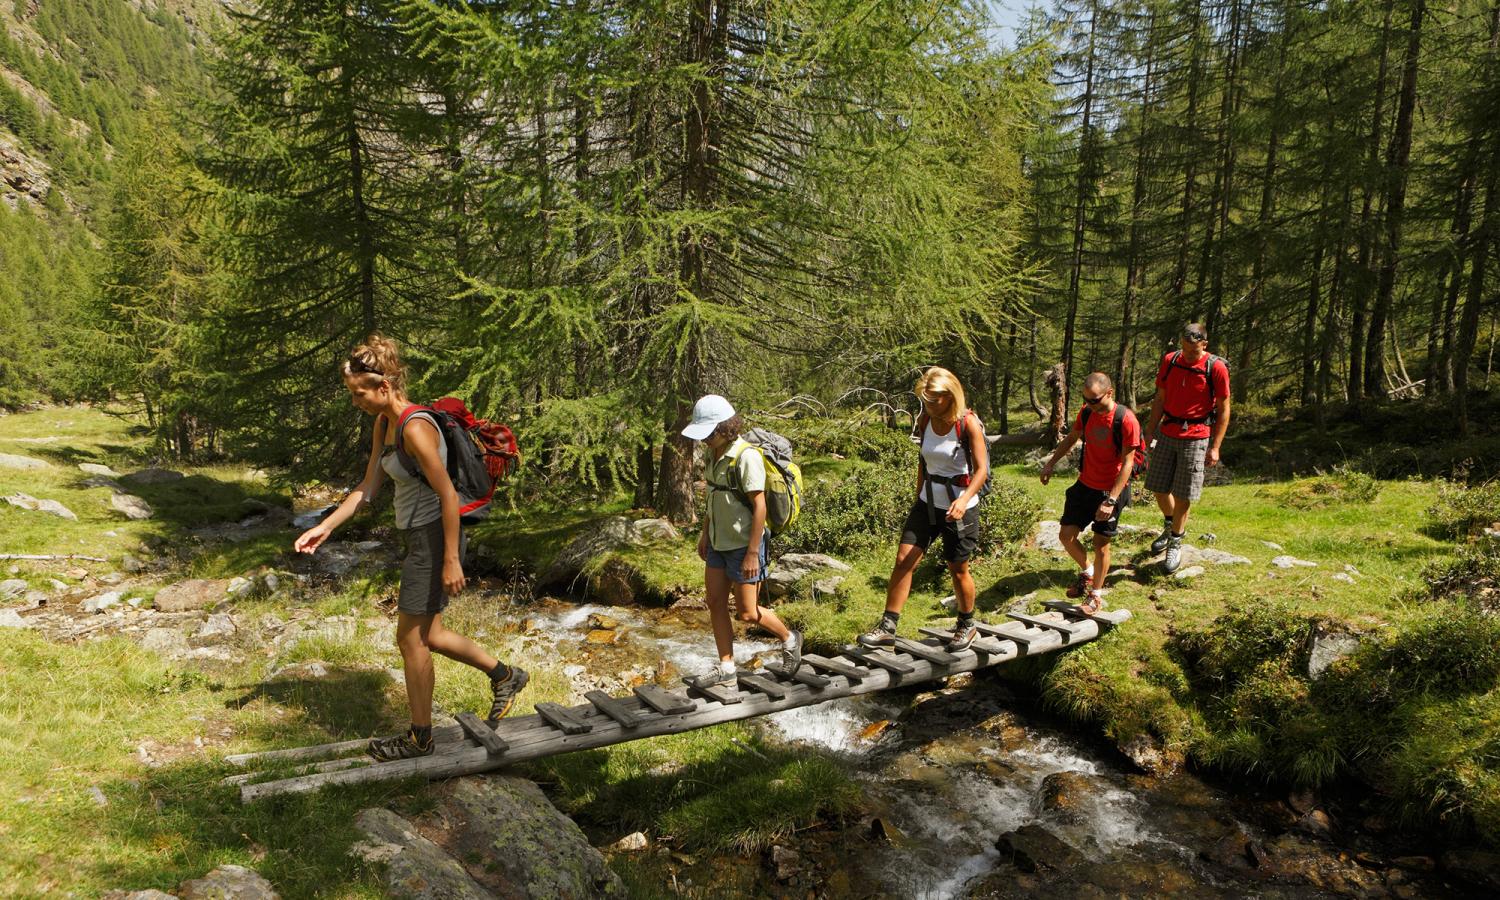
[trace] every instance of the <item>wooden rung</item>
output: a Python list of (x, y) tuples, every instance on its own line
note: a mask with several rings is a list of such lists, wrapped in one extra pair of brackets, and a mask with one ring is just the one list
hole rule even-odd
[(684, 677), (683, 682), (688, 686), (689, 690), (695, 692), (726, 705), (740, 703), (743, 698), (737, 688), (714, 685), (694, 685), (688, 679)]
[(1065, 641), (1069, 641), (1080, 633), (1081, 629), (1077, 626), (1069, 623), (1036, 617), (1014, 612), (1008, 612), (1007, 616), (1011, 619), (1036, 627), (1058, 631), (1064, 635)]
[(770, 673), (779, 678), (790, 680), (818, 689), (827, 688), (831, 683), (830, 679), (810, 671), (812, 667), (808, 665), (799, 666), (795, 672), (788, 674), (780, 665), (768, 664), (764, 667), (766, 672)]
[(1106, 626), (1112, 626), (1117, 625), (1129, 619), (1131, 614), (1128, 610), (1101, 610), (1093, 614), (1086, 613), (1075, 603), (1063, 600), (1043, 600), (1043, 605), (1052, 610), (1061, 612), (1067, 615), (1094, 621)]
[(573, 735), (587, 733), (592, 729), (592, 725), (581, 720), (573, 710), (555, 703), (547, 702), (535, 703), (535, 710), (538, 716), (566, 734)]
[(510, 746), (496, 734), (494, 729), (479, 719), (474, 713), (465, 711), (457, 714), (456, 719), (467, 735), (485, 748), (491, 756), (504, 754)]
[(956, 658), (948, 651), (904, 638), (898, 637), (895, 640), (895, 648), (899, 651), (938, 665), (951, 665)]
[(804, 665), (810, 665), (820, 670), (843, 676), (853, 682), (860, 682), (871, 674), (867, 668), (854, 665), (843, 658), (829, 659), (816, 654), (803, 654), (802, 661)]
[(1039, 636), (1026, 634), (1024, 629), (1007, 629), (1003, 626), (995, 626), (975, 621), (975, 627), (980, 633), (985, 635), (1015, 642), (1023, 647), (1039, 640)]
[(680, 694), (668, 691), (656, 685), (647, 684), (635, 688), (634, 693), (643, 703), (663, 715), (676, 715), (691, 712), (696, 708), (696, 704), (690, 699)]
[(787, 688), (766, 677), (745, 672), (737, 672), (738, 684), (764, 694), (774, 700), (782, 700), (788, 696)]
[(585, 693), (585, 698), (600, 712), (627, 728), (637, 727), (645, 718), (638, 712), (627, 707), (619, 700), (599, 690), (592, 690)]
[(845, 655), (868, 663), (898, 675), (911, 674), (916, 671), (913, 667), (887, 654), (874, 650), (859, 648), (845, 651)]
[(994, 640), (989, 638), (978, 638), (970, 645), (970, 649), (980, 654), (993, 657), (1001, 657), (1019, 655), (1018, 647), (1014, 643), (1008, 644), (1003, 641)]

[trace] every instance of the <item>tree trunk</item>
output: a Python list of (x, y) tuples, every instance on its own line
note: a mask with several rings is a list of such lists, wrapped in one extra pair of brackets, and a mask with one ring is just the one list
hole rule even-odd
[[(1066, 373), (1072, 370), (1086, 231), (1086, 211), (1089, 197), (1093, 189), (1095, 158), (1092, 117), (1095, 98), (1094, 86), (1096, 55), (1094, 50), (1099, 8), (1091, 3), (1082, 103), (1082, 123), (1074, 211), (1067, 309), (1061, 358)], [(1068, 386), (1065, 381), (1062, 386), (1064, 413), (1068, 405)]]
[[(1347, 382), (1347, 396), (1352, 401), (1364, 397), (1365, 383), (1363, 368), (1365, 356), (1364, 347), (1373, 247), (1373, 226), (1371, 220), (1375, 191), (1367, 184), (1364, 190), (1358, 230), (1359, 245), (1354, 287), (1351, 293), (1351, 312)], [(1379, 47), (1379, 63), (1372, 110), (1371, 131), (1367, 163), (1369, 172), (1378, 170), (1378, 156), (1383, 128), (1384, 99), (1387, 77), (1390, 27), (1394, 9), (1394, 0), (1386, 0)]]
[[(1188, 264), (1195, 185), (1197, 176), (1196, 166), (1198, 155), (1192, 146), (1187, 148), (1178, 238), (1178, 254), (1170, 289), (1172, 297), (1179, 300), (1184, 295)], [(1187, 106), (1183, 128), (1186, 135), (1196, 137), (1198, 95), (1201, 79), (1201, 2), (1193, 4), (1190, 28), (1192, 29)]]
[(1368, 395), (1387, 396), (1384, 348), (1399, 261), (1408, 177), (1423, 22), (1427, 0), (1413, 0), (1405, 61), (1396, 121), (1387, 157), (1386, 182), (1387, 187), (1385, 237), (1377, 296), (1370, 323), (1369, 338), (1366, 349), (1365, 390)]
[(1249, 395), (1258, 373), (1254, 361), (1261, 336), (1258, 330), (1259, 318), (1265, 299), (1264, 287), (1275, 206), (1275, 186), (1283, 116), (1282, 108), (1285, 91), (1284, 75), (1292, 16), (1284, 11), (1281, 18), (1273, 94), (1269, 112), (1270, 124), (1262, 181), (1262, 192), (1257, 220), (1256, 257), (1253, 266), (1247, 301), (1237, 373), (1237, 392), (1242, 399)]
[(1013, 319), (1010, 324), (1005, 357), (1003, 377), (1000, 391), (998, 415), (1000, 433), (1005, 434), (1009, 433), (1008, 413), (1010, 402), (1014, 356), (1018, 334), (1018, 325)]
[(1147, 55), (1142, 90), (1140, 133), (1137, 140), (1131, 198), (1125, 293), (1122, 305), (1121, 332), (1114, 377), (1118, 400), (1132, 409), (1136, 404), (1135, 388), (1131, 377), (1133, 366), (1135, 312), (1139, 290), (1145, 279), (1145, 266), (1142, 260), (1142, 211), (1146, 201), (1147, 150), (1151, 141), (1150, 123), (1152, 108), (1152, 93), (1154, 85), (1156, 14), (1154, 8), (1146, 24)]

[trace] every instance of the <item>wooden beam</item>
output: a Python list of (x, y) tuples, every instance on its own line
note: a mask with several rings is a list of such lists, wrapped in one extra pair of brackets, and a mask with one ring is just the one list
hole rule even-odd
[(599, 690), (592, 690), (585, 693), (585, 698), (599, 711), (627, 728), (637, 727), (645, 717), (638, 712), (630, 709), (622, 702)]
[(1032, 616), (1014, 612), (1008, 612), (1007, 616), (1011, 619), (1039, 628), (1055, 630), (1065, 635), (1065, 641), (1069, 641), (1081, 632), (1079, 627), (1063, 621)]
[(500, 739), (493, 728), (480, 720), (474, 713), (465, 711), (457, 714), (456, 718), (466, 734), (484, 748), (490, 755), (500, 755), (506, 752), (508, 745), (504, 740)]
[(914, 667), (896, 658), (889, 652), (864, 648), (846, 649), (846, 656), (866, 662), (897, 675), (907, 675), (912, 674), (916, 671)]
[(897, 637), (894, 645), (896, 649), (903, 653), (941, 665), (947, 665), (953, 661), (953, 654), (948, 651), (905, 638)]
[(826, 658), (816, 654), (804, 653), (802, 659), (803, 665), (810, 665), (821, 670), (840, 675), (853, 682), (859, 682), (870, 676), (871, 672), (866, 668), (854, 665), (845, 658)]
[(802, 665), (794, 672), (789, 675), (783, 668), (775, 664), (767, 664), (764, 670), (779, 678), (796, 682), (807, 685), (816, 689), (827, 688), (831, 683), (830, 679), (810, 671), (813, 667), (809, 665)]
[(668, 691), (656, 685), (647, 684), (634, 688), (634, 695), (661, 715), (674, 715), (692, 712), (697, 706), (695, 702), (683, 695)]
[(545, 702), (535, 703), (536, 713), (543, 719), (566, 734), (572, 735), (581, 734), (591, 730), (592, 726), (568, 708), (555, 703)]
[(766, 695), (775, 700), (780, 700), (788, 696), (788, 688), (766, 677), (746, 672), (738, 672), (737, 675), (739, 684)]

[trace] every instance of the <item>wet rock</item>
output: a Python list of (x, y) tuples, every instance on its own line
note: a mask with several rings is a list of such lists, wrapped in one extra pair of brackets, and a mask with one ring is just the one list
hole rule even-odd
[(12, 597), (19, 596), (27, 590), (29, 585), (25, 580), (19, 579), (8, 579), (0, 582), (0, 599), (8, 599)]
[(44, 460), (26, 456), (0, 453), (0, 468), (28, 471), (42, 470), (50, 468), (50, 464)]
[(1074, 771), (1062, 771), (1047, 775), (1043, 780), (1041, 786), (1041, 805), (1043, 809), (1060, 814), (1061, 819), (1071, 822), (1083, 821), (1082, 806), (1089, 795), (1097, 791), (1097, 787), (1093, 779), (1085, 773)]
[(643, 832), (637, 831), (622, 838), (610, 845), (609, 849), (618, 852), (633, 852), (647, 849), (649, 845), (648, 839)]
[(1301, 817), (1298, 822), (1298, 827), (1307, 833), (1326, 838), (1332, 835), (1334, 827), (1331, 817), (1324, 811), (1320, 809), (1313, 809)]
[(185, 477), (182, 472), (154, 467), (150, 467), (122, 476), (122, 480), (135, 484), (144, 485), (151, 485), (172, 482), (181, 480)]
[(1346, 633), (1325, 631), (1320, 628), (1312, 636), (1307, 672), (1310, 678), (1317, 679), (1335, 662), (1352, 654), (1357, 650), (1362, 640), (1356, 635)]
[(620, 627), (619, 621), (607, 615), (599, 613), (594, 613), (589, 615), (587, 620), (588, 626), (592, 629), (614, 630)]
[(850, 566), (843, 562), (825, 554), (809, 553), (797, 554), (784, 554), (775, 562), (767, 579), (768, 592), (773, 597), (780, 597), (788, 595), (799, 581), (813, 573), (825, 571), (848, 572), (852, 571)]
[(86, 474), (95, 475), (111, 478), (118, 478), (121, 474), (106, 465), (94, 463), (78, 463), (78, 469)]
[(77, 521), (77, 515), (59, 502), (51, 499), (38, 499), (27, 494), (19, 492), (2, 498), (9, 504), (25, 510), (46, 513), (70, 520)]
[(1045, 520), (1038, 523), (1036, 536), (1034, 541), (1036, 549), (1044, 551), (1059, 553), (1065, 552), (1059, 536), (1061, 524), (1058, 520)]
[(32, 627), (16, 610), (8, 608), (0, 609), (0, 628), (28, 628)]
[(1179, 570), (1173, 574), (1173, 578), (1177, 580), (1187, 580), (1198, 577), (1206, 573), (1206, 569), (1202, 566), (1198, 565), (1194, 565)]
[(335, 509), (335, 505), (331, 504), (298, 514), (292, 518), (291, 523), (294, 528), (305, 530), (317, 524), (329, 513)]
[(668, 660), (662, 659), (657, 662), (654, 672), (653, 679), (658, 686), (675, 686), (680, 682), (681, 674), (677, 667)]
[(1287, 803), (1299, 816), (1305, 815), (1315, 809), (1317, 804), (1317, 796), (1311, 791), (1295, 791), (1288, 796)]
[(1032, 823), (1001, 836), (995, 845), (1003, 860), (1022, 872), (1034, 873), (1041, 869), (1066, 870), (1086, 861), (1082, 854), (1038, 824)]
[(122, 602), (122, 593), (117, 591), (111, 591), (94, 596), (84, 601), (79, 607), (85, 612), (95, 614), (101, 613), (112, 607), (119, 606)]
[(1441, 860), (1443, 868), (1454, 877), (1470, 885), (1494, 891), (1500, 891), (1500, 853), (1470, 848), (1450, 850), (1442, 855)]
[(873, 741), (877, 739), (889, 729), (892, 723), (887, 719), (882, 719), (871, 723), (863, 728), (859, 735), (860, 739), (866, 741)]
[(586, 633), (585, 639), (588, 643), (606, 645), (611, 645), (616, 643), (622, 638), (622, 632), (617, 630), (609, 629), (592, 629)]
[(1181, 767), (1183, 760), (1180, 753), (1163, 748), (1159, 740), (1152, 735), (1141, 732), (1120, 746), (1121, 752), (1143, 771), (1156, 775), (1166, 775), (1175, 772)]
[(110, 498), (111, 507), (132, 520), (143, 520), (152, 518), (154, 512), (150, 505), (142, 498), (128, 493), (113, 493)]
[(225, 580), (188, 579), (162, 588), (154, 597), (154, 606), (160, 612), (180, 612), (201, 609), (215, 604), (224, 598), (227, 585)]
[(802, 856), (796, 851), (780, 845), (773, 845), (771, 852), (771, 862), (775, 872), (775, 877), (781, 881), (788, 881), (802, 871)]
[(1393, 866), (1404, 870), (1425, 873), (1429, 873), (1435, 871), (1437, 864), (1433, 857), (1416, 855), (1410, 856), (1395, 857), (1390, 861)]
[(183, 900), (278, 900), (279, 896), (269, 882), (253, 870), (237, 865), (221, 865), (202, 878), (185, 882), (179, 887), (178, 896)]
[(1280, 555), (1275, 557), (1271, 561), (1271, 565), (1279, 568), (1288, 569), (1298, 567), (1316, 567), (1318, 563), (1311, 561), (1304, 560), (1288, 555)]
[(1251, 839), (1241, 829), (1235, 828), (1208, 848), (1199, 853), (1201, 857), (1226, 868), (1245, 869), (1255, 865), (1255, 860), (1251, 850)]
[(494, 776), (460, 779), (453, 782), (446, 802), (454, 820), (464, 822), (462, 829), (449, 835), (450, 845), (460, 858), (475, 857), (486, 861), (485, 871), (476, 875), (480, 882), (503, 896), (582, 898), (625, 895), (624, 886), (573, 821), (556, 810), (532, 781), (518, 777)]
[(356, 816), (356, 826), (368, 839), (354, 845), (350, 852), (370, 863), (385, 865), (384, 880), (389, 896), (403, 900), (477, 900), (494, 896), (473, 880), (464, 867), (398, 815), (386, 809), (367, 808)]

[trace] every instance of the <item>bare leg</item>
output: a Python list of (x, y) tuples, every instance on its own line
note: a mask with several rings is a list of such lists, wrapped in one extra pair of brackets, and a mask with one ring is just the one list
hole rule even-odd
[(1088, 568), (1088, 555), (1079, 538), (1081, 531), (1077, 526), (1065, 525), (1059, 529), (1059, 540), (1066, 552), (1079, 566), (1081, 570)]
[(398, 614), (397, 633), (397, 643), (403, 658), (405, 679), (412, 725), (419, 726), (431, 726), (434, 673), (427, 635), (435, 616), (414, 616), (403, 612)]
[(957, 610), (962, 613), (972, 613), (975, 608), (977, 592), (967, 561), (949, 562), (948, 567), (954, 581)]
[(1164, 517), (1170, 517), (1174, 518), (1174, 528), (1175, 526), (1174, 497), (1169, 493), (1164, 492), (1162, 493), (1155, 493), (1156, 502)]
[(790, 635), (790, 630), (771, 609), (759, 606), (757, 600), (759, 583), (751, 584), (735, 583), (732, 588), (734, 593), (739, 619), (747, 624), (757, 624), (769, 631), (782, 641), (786, 641)]
[(1105, 578), (1110, 565), (1110, 547), (1111, 537), (1103, 536), (1096, 533), (1093, 538), (1094, 548), (1095, 571), (1092, 586), (1096, 590), (1104, 588)]
[(1173, 498), (1174, 502), (1173, 517), (1173, 534), (1185, 534), (1188, 517), (1191, 505), (1190, 501), (1180, 498)]
[(445, 627), (440, 614), (432, 617), (433, 621), (427, 633), (427, 644), (431, 650), (456, 661), (464, 663), (487, 673), (495, 669), (498, 661), (475, 642), (467, 637)]
[(705, 567), (705, 583), (712, 628), (716, 646), (721, 662), (733, 662), (733, 628), (729, 610), (730, 584), (726, 570), (719, 568)]
[(890, 577), (887, 595), (886, 611), (899, 614), (910, 593), (914, 570), (924, 556), (924, 550), (916, 545), (902, 543), (898, 548), (897, 558)]

